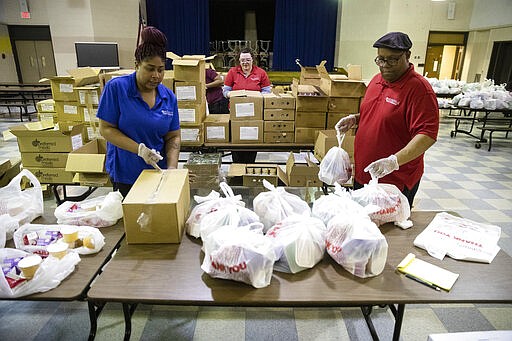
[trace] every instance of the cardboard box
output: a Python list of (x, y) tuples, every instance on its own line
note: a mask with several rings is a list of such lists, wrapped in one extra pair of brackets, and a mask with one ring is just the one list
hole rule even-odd
[(315, 163), (311, 161), (307, 156), (305, 159), (306, 163), (296, 163), (294, 152), (290, 152), (286, 165), (285, 172), (280, 167), (278, 170), (279, 177), (287, 186), (300, 187), (321, 187), (323, 183), (318, 179), (319, 166)]
[(320, 112), (300, 111), (296, 111), (295, 125), (296, 127), (315, 128), (319, 128), (324, 129), (326, 122), (326, 112)]
[(5, 159), (1, 161), (0, 172), (0, 187), (3, 187), (9, 184), (12, 179), (17, 175), (19, 174), (21, 166), (21, 160), (19, 159), (13, 160)]
[(298, 143), (310, 144), (314, 144), (318, 131), (323, 130), (320, 128), (312, 128), (300, 127), (296, 127), (295, 132), (295, 142)]
[(350, 113), (340, 112), (328, 112), (327, 115), (326, 129), (335, 129), (335, 126), (340, 119), (344, 117), (346, 117), (351, 114)]
[(83, 144), (83, 124), (72, 125), (70, 131), (61, 126), (57, 129), (53, 129), (53, 125), (49, 126), (45, 126), (47, 122), (34, 122), (36, 125), (27, 124), (11, 127), (10, 131), (17, 137), (20, 152), (69, 152), (81, 147)]
[(300, 67), (301, 71), (300, 78), (300, 84), (305, 85), (307, 85), (320, 86), (320, 82), (321, 76), (319, 73), (319, 68), (324, 68), (325, 70), (324, 64), (325, 66), (326, 62), (325, 60), (318, 65), (314, 67), (308, 67), (302, 66), (297, 60), (296, 62)]
[[(190, 202), (190, 192), (188, 170), (184, 169), (174, 169), (161, 172), (156, 170), (145, 170), (141, 173), (123, 202), (123, 213), (127, 244), (168, 243), (179, 243), (184, 233), (185, 222), (188, 217)], [(142, 213), (149, 218), (146, 225), (141, 230), (141, 225), (137, 222)]]
[(277, 94), (273, 93), (265, 93), (261, 95), (263, 95), (264, 101), (264, 109), (295, 109), (295, 99), (292, 94), (286, 93)]
[(263, 120), (263, 97), (260, 92), (256, 91), (236, 90), (238, 91), (231, 91), (229, 95), (230, 96), (229, 101), (230, 117), (232, 121), (239, 120)]
[(233, 144), (258, 143), (263, 143), (263, 120), (256, 121), (252, 121), (231, 121), (231, 135)]
[(77, 101), (77, 94), (74, 90), (74, 87), (78, 87), (99, 82), (99, 69), (87, 67), (68, 70), (69, 75), (63, 76), (57, 76), (41, 79), (40, 82), (45, 82), (49, 80), (50, 82), (52, 92), (52, 96), (55, 101)]
[(209, 114), (203, 122), (205, 137), (204, 139), (205, 143), (226, 143), (230, 141), (230, 114)]
[(55, 105), (57, 116), (57, 122), (84, 122), (83, 110), (79, 112), (79, 104), (75, 101), (71, 102), (65, 101), (57, 101)]
[(296, 83), (295, 79), (293, 84), (292, 82), (292, 92), (296, 100), (296, 111), (322, 111), (327, 112), (328, 97), (320, 88), (312, 85), (300, 85)]
[(360, 97), (330, 97), (328, 104), (328, 111), (340, 112), (351, 113), (359, 113)]
[(45, 112), (43, 113), (37, 113), (38, 121), (47, 121), (49, 125), (50, 124), (52, 125), (57, 122), (57, 114), (54, 112)]
[[(325, 130), (319, 131), (315, 142), (314, 151), (314, 156), (320, 161), (324, 158), (326, 153), (333, 147), (338, 145), (336, 134), (336, 132), (333, 128), (332, 130)], [(354, 161), (354, 146), (355, 134), (353, 128), (346, 133), (341, 146), (349, 155), (350, 159), (353, 164)]]
[(190, 126), (197, 125), (203, 122), (206, 117), (206, 101), (202, 101), (200, 104), (180, 101), (178, 101), (178, 110), (180, 122), (180, 126)]
[(284, 121), (293, 121), (295, 118), (295, 109), (264, 109), (264, 120), (267, 121), (273, 121), (277, 120)]
[(264, 143), (294, 143), (295, 139), (295, 135), (293, 131), (291, 132), (264, 132)]
[(136, 71), (133, 69), (121, 69), (123, 70), (119, 70), (105, 73), (100, 73), (99, 77), (100, 91), (101, 92), (102, 92), (105, 85), (108, 81), (114, 78), (121, 76), (127, 75), (132, 73)]
[(90, 107), (79, 106), (78, 108), (78, 112), (79, 116), (83, 117), (83, 122), (87, 122), (88, 123), (92, 122), (99, 123), (99, 119), (97, 117), (97, 113), (98, 109), (95, 105), (94, 107), (88, 106)]
[(347, 69), (348, 77), (349, 80), (362, 80), (362, 66), (360, 65), (347, 65)]
[(230, 185), (242, 185), (246, 187), (263, 187), (263, 180), (265, 179), (275, 186), (279, 185), (279, 179), (277, 174), (278, 170), (278, 165), (274, 164), (239, 164), (233, 163), (229, 168), (227, 177), (229, 180)]
[(73, 179), (74, 173), (65, 171), (65, 168), (58, 168), (36, 167), (24, 167), (22, 168), (27, 169), (34, 174), (41, 183), (56, 184), (72, 184), (74, 183)]
[(179, 81), (201, 82), (205, 82), (205, 61), (213, 59), (215, 56), (207, 57), (203, 55), (185, 55), (181, 57), (172, 52), (167, 52), (166, 57), (171, 59), (174, 61), (172, 62), (174, 73), (174, 78)]
[(68, 172), (76, 173), (73, 180), (84, 186), (104, 186), (109, 185), (110, 179), (105, 169), (106, 149), (106, 140), (102, 139), (94, 139), (80, 148), (69, 153), (68, 159), (65, 168)]
[(204, 82), (202, 83), (197, 82), (193, 82), (175, 81), (175, 91), (176, 97), (178, 101), (185, 101), (191, 103), (200, 104), (206, 100), (206, 90)]
[(174, 92), (174, 81), (175, 83), (174, 75), (174, 71), (170, 70), (165, 70), (164, 76), (161, 84), (163, 85), (169, 89)]
[(323, 91), (329, 96), (334, 97), (363, 97), (366, 91), (366, 87), (365, 83), (361, 81), (351, 80), (347, 79), (347, 77), (343, 75), (327, 75), (324, 77), (322, 77), (320, 86)]
[(1, 176), (12, 167), (12, 163), (11, 163), (10, 159), (0, 159), (0, 176)]
[(89, 85), (91, 86), (75, 87), (74, 90), (77, 94), (78, 104), (82, 106), (93, 105), (98, 105), (101, 92), (99, 85), (93, 85), (95, 86)]
[(201, 124), (193, 126), (181, 127), (180, 131), (181, 133), (181, 145), (186, 146), (199, 146), (203, 144), (204, 143), (204, 139), (203, 128), (202, 124)]
[(295, 128), (295, 122), (291, 121), (264, 121), (264, 131), (265, 133), (270, 132), (294, 132)]
[(40, 113), (52, 113), (56, 112), (55, 105), (55, 101), (52, 99), (45, 99), (47, 100), (43, 100), (36, 103), (37, 112)]
[(66, 163), (68, 158), (69, 153), (21, 153), (21, 157), (22, 163), (24, 167), (39, 167), (58, 168), (62, 168), (66, 167)]

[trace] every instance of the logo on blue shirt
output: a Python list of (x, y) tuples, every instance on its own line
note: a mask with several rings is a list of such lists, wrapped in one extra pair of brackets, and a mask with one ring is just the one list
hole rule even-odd
[(162, 109), (161, 112), (163, 115), (173, 116), (173, 111)]

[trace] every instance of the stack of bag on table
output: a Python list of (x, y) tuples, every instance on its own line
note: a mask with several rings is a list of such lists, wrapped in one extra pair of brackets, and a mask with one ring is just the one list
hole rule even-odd
[[(0, 278), (0, 298), (13, 298), (50, 290), (58, 286), (60, 282), (72, 273), (80, 260), (80, 255), (98, 253), (105, 244), (104, 237), (98, 228), (114, 225), (122, 216), (122, 195), (118, 192), (113, 192), (103, 196), (78, 202), (65, 202), (54, 211), (58, 224), (30, 224), (35, 219), (43, 214), (43, 198), (41, 185), (35, 176), (28, 170), (22, 170), (8, 185), (0, 189), (0, 263), (2, 267), (2, 274)], [(6, 240), (14, 240), (15, 248), (5, 248)], [(21, 187), (26, 178), (30, 182), (26, 189)]]
[[(247, 209), (240, 195), (235, 195), (226, 183), (220, 184), (225, 197), (214, 191), (205, 197), (194, 197), (197, 204), (192, 210), (187, 222), (187, 234), (202, 239), (205, 256), (201, 268), (212, 277), (240, 281), (258, 288), (267, 287), (270, 283), (273, 270), (290, 273), (296, 273), (313, 267), (323, 259), (326, 250), (333, 259), (348, 271), (359, 277), (376, 276), (383, 271), (387, 256), (387, 242), (377, 226), (390, 221), (406, 221), (410, 213), (407, 199), (390, 194), (377, 183), (366, 186), (362, 189), (351, 193), (337, 185), (335, 193), (321, 197), (314, 202), (313, 209), (298, 196), (288, 192), (282, 187), (276, 187), (264, 180), (264, 187), (269, 190), (258, 194), (253, 200), (253, 211)], [(354, 201), (353, 194), (357, 197), (360, 203)]]

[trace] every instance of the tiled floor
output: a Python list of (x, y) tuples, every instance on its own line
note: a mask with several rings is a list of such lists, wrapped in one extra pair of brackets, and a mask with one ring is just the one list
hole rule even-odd
[[(323, 309), (261, 308), (175, 307), (141, 305), (133, 316), (132, 340), (352, 340), (368, 340), (372, 339), (358, 308)], [(426, 153), (426, 170), (414, 204), (414, 210), (442, 210), (455, 211), (463, 217), (500, 226), (502, 230), (500, 245), (503, 251), (512, 255), (512, 144), (512, 139), (501, 139), (498, 134), (493, 143), (493, 149), (488, 153), (485, 143), (481, 149), (474, 149), (474, 139), (461, 134), (454, 138), (449, 137), (453, 125), (451, 121), (442, 120), (438, 142)], [(86, 339), (89, 326), (86, 302), (55, 303), (50, 302), (0, 301), (0, 340), (69, 340)], [(429, 334), (466, 331), (512, 329), (512, 305), (471, 304), (429, 305), (407, 305), (403, 323), (401, 340), (426, 340)], [(100, 317), (96, 340), (121, 340), (124, 332), (123, 314), (119, 304), (108, 304)], [(382, 340), (391, 340), (393, 319), (391, 312), (377, 307), (371, 316)], [(20, 157), (15, 141), (0, 141), (1, 157)], [(0, 131), (20, 122), (14, 118), (0, 118)], [(267, 155), (260, 153), (257, 160), (271, 159), (274, 163), (287, 155)]]

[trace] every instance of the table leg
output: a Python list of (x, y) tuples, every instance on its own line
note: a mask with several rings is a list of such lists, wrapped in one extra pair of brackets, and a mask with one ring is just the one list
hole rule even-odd
[(396, 309), (395, 305), (389, 305), (389, 307), (393, 314), (395, 318), (395, 323), (393, 336), (392, 340), (394, 341), (398, 341), (400, 337), (402, 323), (405, 310), (405, 304), (398, 304)]
[(94, 303), (96, 302), (88, 301), (88, 306), (90, 322), (90, 331), (88, 340), (91, 341), (95, 339), (95, 337), (97, 330), (97, 320), (102, 310), (106, 303), (107, 302)]
[(371, 318), (372, 306), (370, 305), (368, 306), (362, 306), (360, 307), (363, 315), (367, 324), (369, 330), (373, 340), (378, 341), (379, 339), (372, 321)]
[(123, 310), (125, 321), (125, 333), (124, 340), (127, 341), (130, 339), (131, 335), (131, 318), (136, 309), (138, 304), (136, 303), (132, 304), (128, 303), (123, 303)]

